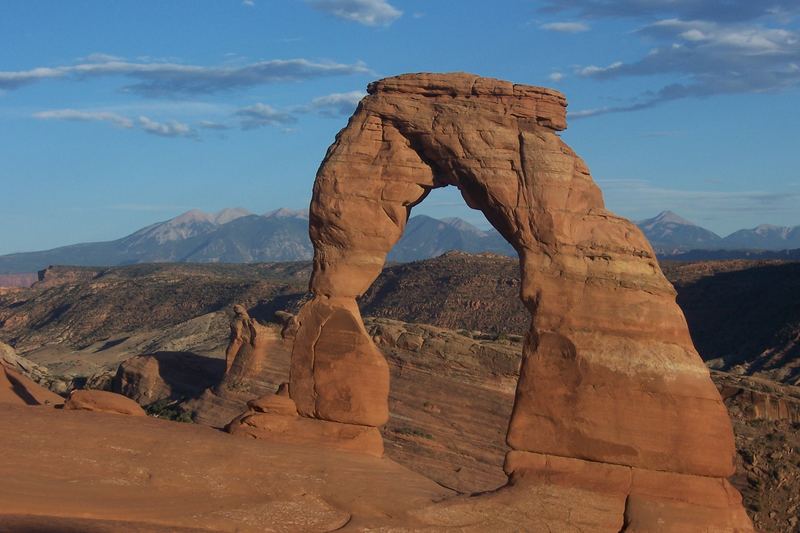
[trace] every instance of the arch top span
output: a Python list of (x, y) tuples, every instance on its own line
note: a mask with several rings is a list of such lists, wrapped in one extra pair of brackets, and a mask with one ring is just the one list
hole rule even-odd
[(414, 95), (426, 97), (479, 98), (488, 102), (494, 100), (508, 105), (511, 112), (522, 118), (534, 120), (540, 125), (545, 126), (557, 131), (567, 129), (566, 117), (567, 99), (561, 92), (543, 87), (511, 83), (503, 80), (482, 77), (467, 73), (420, 73), (400, 75), (383, 79), (370, 83), (367, 88), (368, 94), (400, 94), (408, 96)]

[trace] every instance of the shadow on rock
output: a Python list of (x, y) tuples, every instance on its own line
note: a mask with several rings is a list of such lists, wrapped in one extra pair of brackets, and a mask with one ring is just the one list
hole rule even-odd
[(174, 400), (198, 397), (208, 388), (216, 385), (221, 381), (225, 373), (225, 360), (203, 356), (188, 352), (165, 352), (137, 356), (127, 360), (120, 365), (112, 382), (112, 391), (136, 400), (140, 405), (149, 405), (162, 400)]

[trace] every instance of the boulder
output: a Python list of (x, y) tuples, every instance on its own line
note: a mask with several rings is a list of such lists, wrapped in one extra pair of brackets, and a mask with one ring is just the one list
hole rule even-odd
[(176, 399), (199, 396), (204, 390), (217, 384), (222, 378), (225, 364), (223, 360), (202, 356), (188, 352), (159, 352), (154, 354), (142, 355), (130, 358), (120, 364), (111, 382), (111, 390), (134, 400), (144, 406), (163, 399)]
[(90, 390), (74, 390), (72, 392), (64, 405), (64, 409), (75, 410), (82, 410), (136, 416), (146, 416), (145, 411), (134, 401), (122, 395), (106, 391)]
[(262, 397), (248, 402), (249, 410), (232, 420), (225, 428), (228, 433), (281, 443), (311, 445), (320, 445), (338, 450), (360, 453), (377, 457), (383, 456), (383, 442), (380, 432), (376, 427), (310, 419), (298, 415), (296, 405), (290, 397), (279, 393)]

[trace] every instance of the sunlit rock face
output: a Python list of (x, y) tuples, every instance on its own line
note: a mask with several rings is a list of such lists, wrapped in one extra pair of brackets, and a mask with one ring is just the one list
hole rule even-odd
[[(532, 315), (507, 440), (515, 454), (507, 469), (515, 483), (539, 484), (557, 474), (565, 484), (592, 489), (591, 478), (606, 476), (594, 463), (614, 465), (616, 503), (609, 511), (637, 531), (680, 514), (682, 509), (701, 509), (674, 527), (711, 527), (746, 531), (751, 529), (735, 490), (723, 479), (734, 473), (733, 435), (725, 407), (691, 341), (683, 315), (675, 302), (675, 291), (662, 274), (648, 241), (634, 224), (607, 211), (585, 163), (556, 134), (566, 127), (566, 99), (556, 91), (460, 73), (403, 75), (375, 82), (329, 150), (316, 176), (310, 212), (310, 232), (315, 251), (311, 290), (315, 297), (302, 308), (292, 356), (290, 393), (301, 416), (348, 424), (378, 427), (388, 420), (389, 367), (365, 329), (355, 301), (377, 277), (392, 246), (400, 239), (412, 208), (434, 188), (456, 185), (469, 206), (480, 211), (519, 253), (522, 285), (520, 297)], [(549, 458), (568, 458), (579, 462), (554, 464)]]

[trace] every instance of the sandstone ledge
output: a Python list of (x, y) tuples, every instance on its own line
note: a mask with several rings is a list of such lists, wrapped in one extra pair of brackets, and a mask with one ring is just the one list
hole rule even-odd
[(467, 73), (416, 73), (385, 78), (369, 84), (367, 90), (369, 94), (390, 93), (398, 93), (431, 97), (490, 97), (511, 103), (513, 100), (522, 104), (514, 107), (514, 112), (522, 117), (535, 119), (540, 124), (556, 130), (566, 130), (566, 115), (567, 101), (565, 96), (558, 91), (543, 87), (519, 84), (492, 78), (486, 78)]

